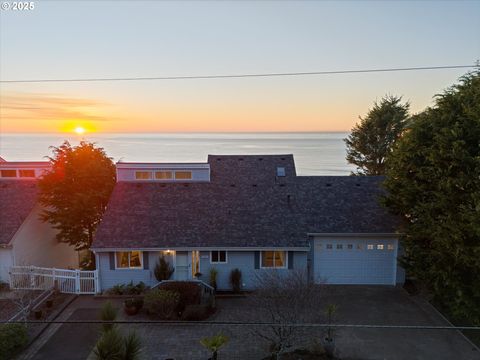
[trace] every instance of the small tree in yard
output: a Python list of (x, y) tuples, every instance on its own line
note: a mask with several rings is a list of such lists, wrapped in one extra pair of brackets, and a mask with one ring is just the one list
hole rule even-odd
[[(89, 249), (92, 243), (95, 230), (101, 219), (115, 184), (116, 172), (113, 162), (107, 156), (102, 148), (97, 148), (94, 144), (82, 141), (78, 146), (72, 147), (66, 140), (60, 147), (53, 147), (53, 156), (49, 158), (52, 168), (39, 182), (40, 193), (39, 198), (41, 203), (45, 208), (40, 216), (42, 220), (51, 224), (58, 232), (56, 236), (57, 240), (74, 246), (76, 250)], [(94, 260), (93, 254), (89, 266), (92, 267)]]
[(375, 102), (373, 108), (370, 110), (365, 118), (360, 118), (361, 122), (354, 127), (350, 135), (344, 140), (347, 146), (347, 161), (353, 164), (357, 167), (357, 171), (354, 175), (385, 175), (385, 163), (387, 156), (390, 152), (394, 143), (400, 136), (404, 130), (406, 122), (408, 117), (409, 107), (408, 103), (401, 104), (401, 97), (389, 96), (385, 96), (379, 103)]
[(228, 337), (224, 336), (224, 335), (220, 333), (215, 336), (203, 338), (200, 342), (204, 347), (210, 351), (211, 351), (212, 355), (210, 359), (208, 360), (217, 360), (218, 356), (218, 350), (225, 345), (228, 341)]
[(295, 325), (312, 321), (318, 313), (318, 303), (320, 295), (320, 288), (308, 281), (308, 277), (306, 271), (290, 271), (286, 274), (273, 270), (256, 275), (256, 281), (257, 289), (252, 297), (252, 306), (267, 317), (263, 321), (273, 324), (268, 326), (256, 327), (252, 330), (253, 334), (267, 340), (270, 344), (270, 352), (278, 359), (300, 339), (304, 333), (304, 329)]
[(157, 280), (160, 281), (169, 280), (171, 277), (174, 271), (174, 269), (171, 264), (167, 261), (163, 255), (162, 255), (159, 259), (155, 266), (154, 270), (154, 274)]

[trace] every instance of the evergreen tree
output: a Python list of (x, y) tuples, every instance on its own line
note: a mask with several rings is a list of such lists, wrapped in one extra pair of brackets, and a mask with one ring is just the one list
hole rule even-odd
[(393, 145), (402, 133), (408, 116), (409, 108), (409, 103), (401, 103), (402, 98), (386, 95), (380, 102), (376, 102), (365, 118), (360, 118), (360, 123), (355, 125), (347, 139), (344, 140), (347, 146), (347, 161), (357, 167), (357, 172), (351, 174), (356, 175), (385, 175), (385, 161)]

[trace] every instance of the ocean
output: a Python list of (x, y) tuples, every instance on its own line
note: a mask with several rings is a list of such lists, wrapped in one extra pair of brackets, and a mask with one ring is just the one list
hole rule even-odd
[(208, 154), (293, 154), (298, 175), (348, 175), (355, 168), (345, 161), (346, 149), (343, 140), (348, 134), (343, 132), (320, 132), (316, 133), (125, 133), (117, 134), (97, 133), (87, 134), (81, 137), (73, 134), (0, 134), (0, 156), (9, 161), (34, 161), (45, 160), (45, 156), (51, 155), (50, 146), (59, 146), (65, 139), (73, 145), (77, 144), (82, 138), (104, 148), (107, 154), (115, 161), (174, 162), (205, 162)]

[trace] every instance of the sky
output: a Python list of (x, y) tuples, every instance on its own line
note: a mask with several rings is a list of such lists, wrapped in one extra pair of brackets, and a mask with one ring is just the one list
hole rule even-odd
[[(170, 76), (343, 70), (474, 64), (480, 57), (480, 1), (387, 1), (383, 2), (263, 1), (68, 1), (34, 0), (34, 9), (26, 11), (0, 10), (0, 79), (5, 80), (25, 79)], [(92, 132), (171, 132), (348, 131), (369, 108), (386, 94), (397, 95), (410, 102), (412, 112), (419, 112), (431, 105), (433, 96), (452, 85), (467, 69), (433, 71), (266, 78), (218, 79), (110, 82), (0, 84), (0, 132), (65, 132), (80, 126)]]

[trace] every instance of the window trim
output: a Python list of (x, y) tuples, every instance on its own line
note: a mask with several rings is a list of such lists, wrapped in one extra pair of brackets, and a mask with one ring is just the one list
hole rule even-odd
[[(115, 251), (115, 257), (114, 255), (115, 261), (115, 270), (142, 270), (144, 265), (143, 262), (143, 251), (137, 250), (131, 250), (129, 251)], [(117, 263), (117, 254), (120, 253), (128, 253), (129, 255), (128, 261), (129, 265), (128, 267), (119, 267)], [(138, 267), (131, 267), (130, 264), (130, 253), (134, 252), (132, 251), (137, 251), (139, 252), (140, 266)]]
[[(226, 250), (211, 250), (210, 253), (210, 264), (227, 264), (228, 262), (228, 251)], [(212, 253), (215, 252), (219, 252), (217, 253), (223, 252), (221, 251), (225, 252), (225, 261), (214, 261), (212, 259)], [(218, 259), (220, 260), (220, 257), (218, 253)]]
[[(284, 250), (263, 250), (261, 251), (260, 252), (260, 268), (263, 269), (288, 269), (288, 251)], [(273, 260), (273, 266), (271, 267), (267, 266), (264, 266), (263, 261), (263, 253), (265, 253), (266, 252), (282, 252), (285, 254), (285, 258), (284, 265), (282, 266), (276, 266), (275, 263), (275, 255), (274, 253)]]

